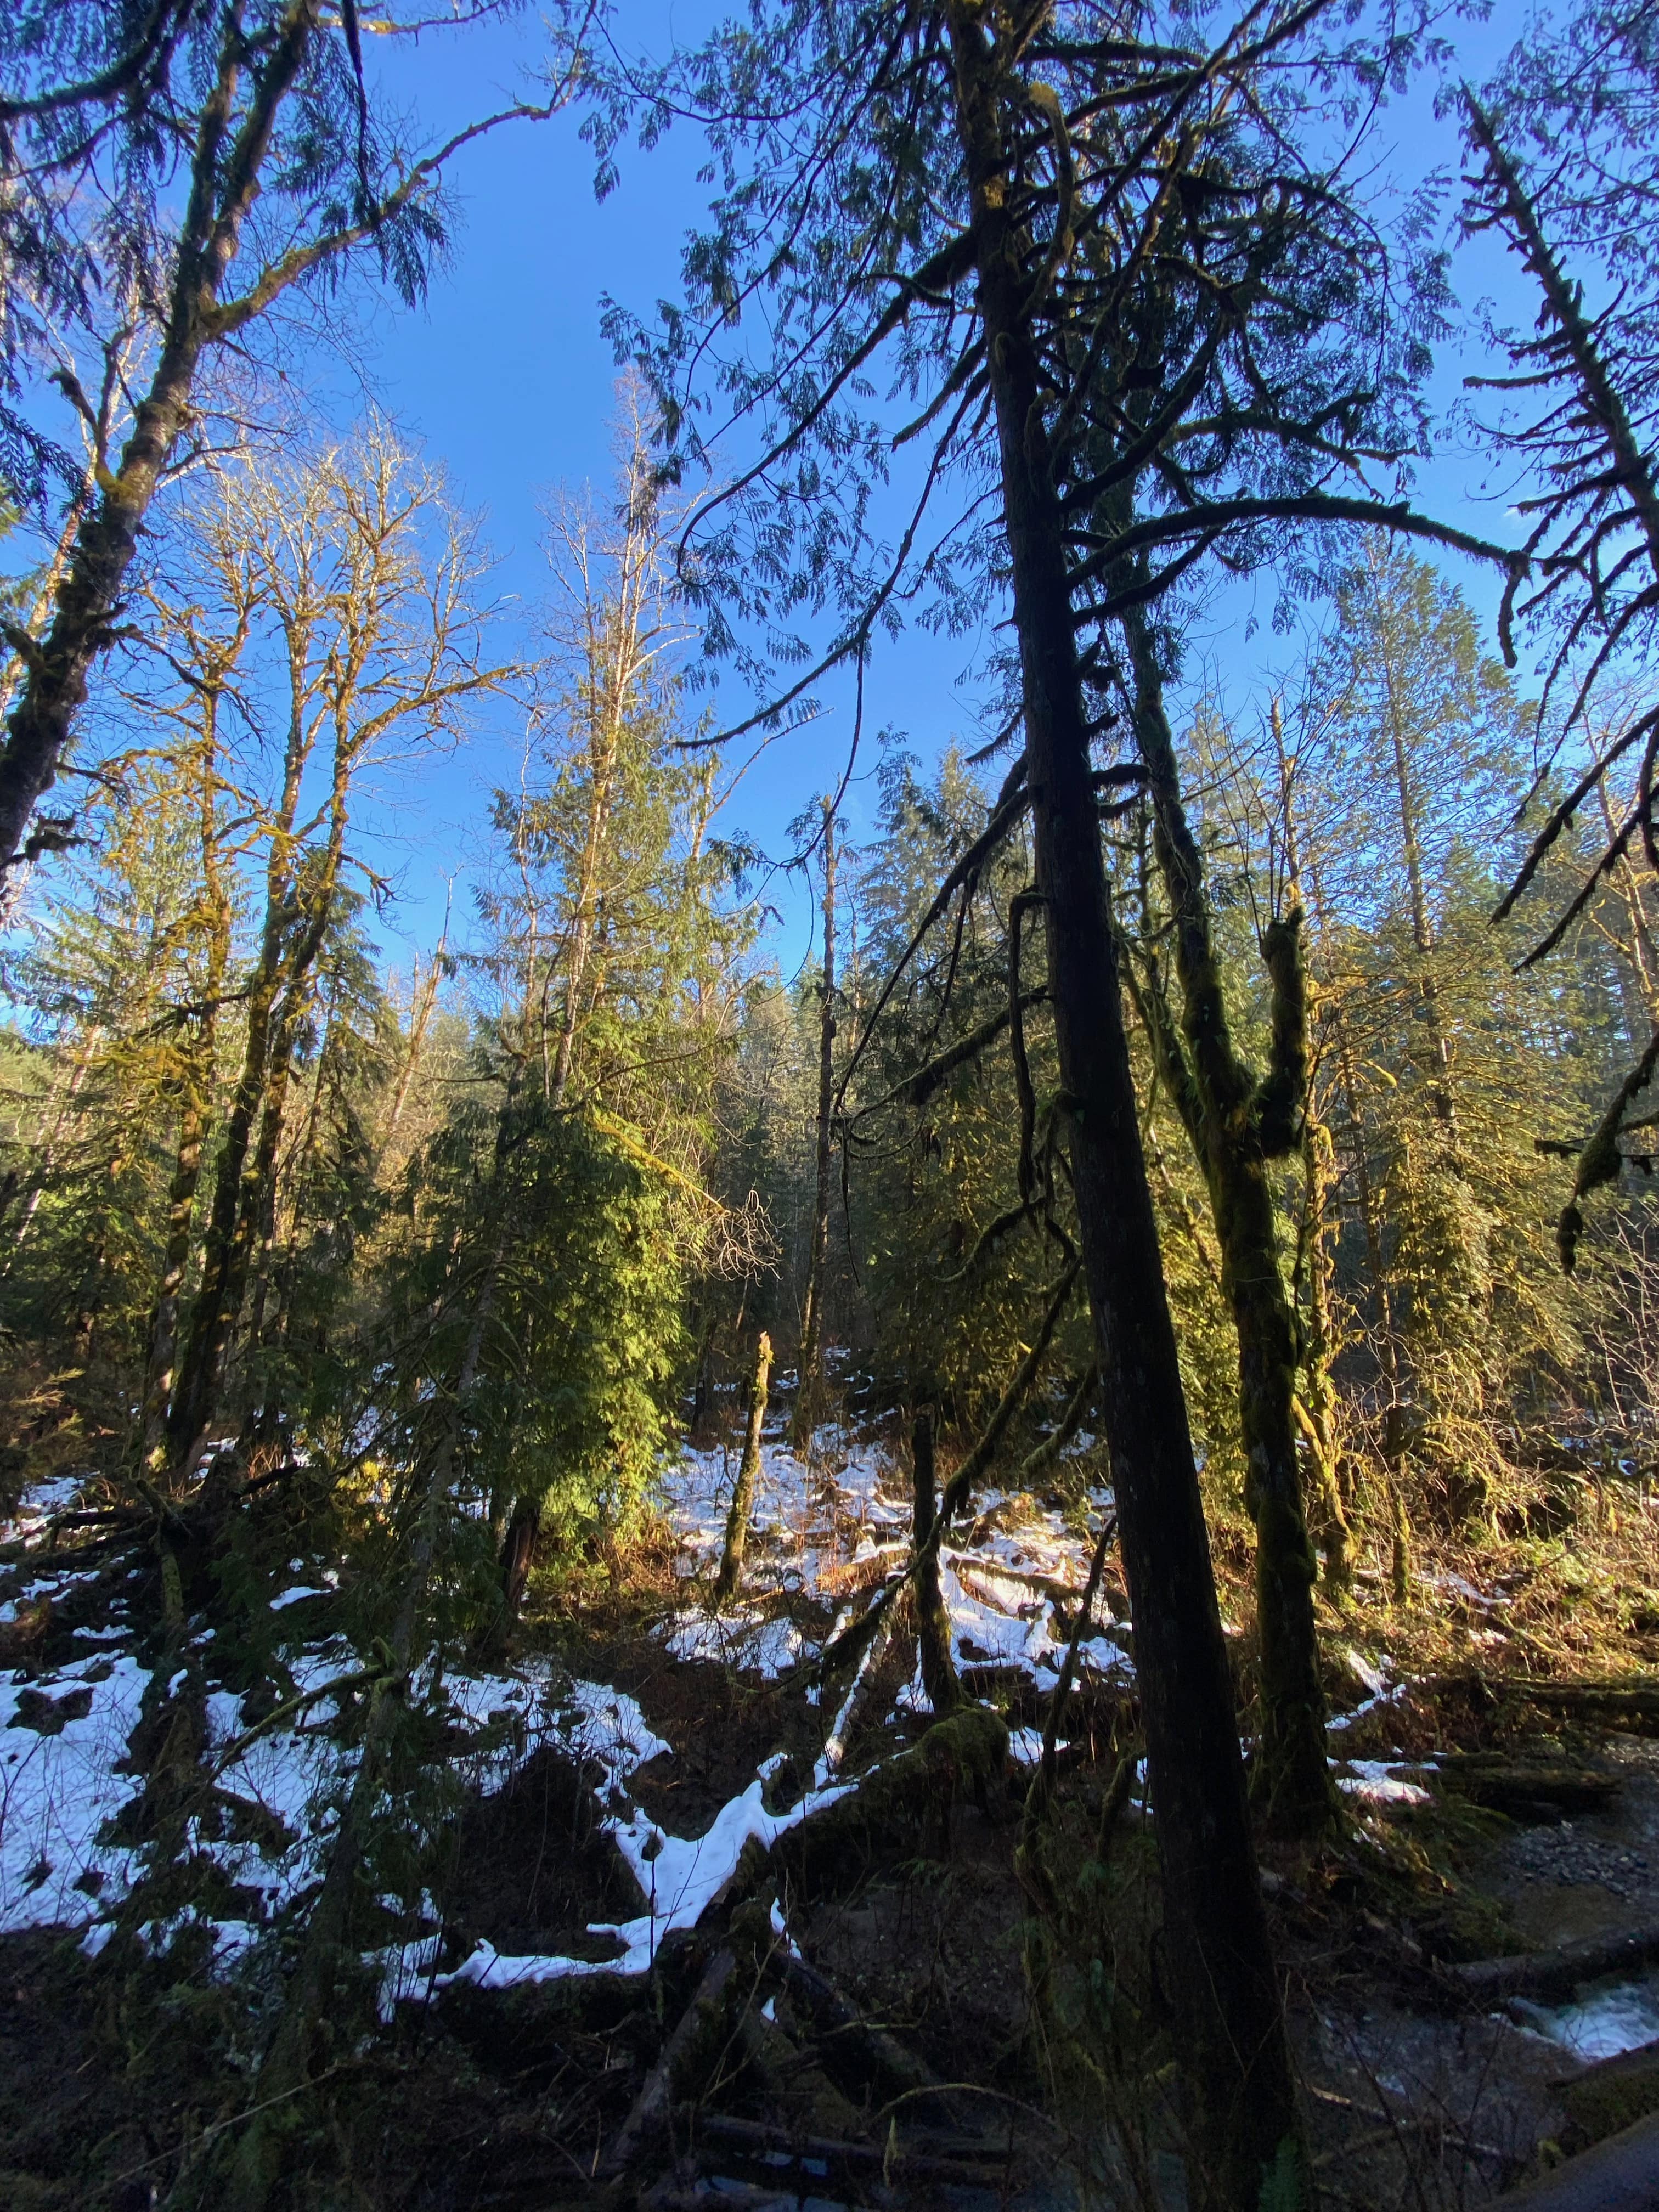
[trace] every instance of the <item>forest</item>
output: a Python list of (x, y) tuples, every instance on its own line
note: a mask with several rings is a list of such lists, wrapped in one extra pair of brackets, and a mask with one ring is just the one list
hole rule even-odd
[(371, 15), (358, 0), (9, 0), (0, 47), (0, 2212), (1451, 2212), (1659, 2205), (1659, 0), (750, 0), (745, 11), (485, 0)]

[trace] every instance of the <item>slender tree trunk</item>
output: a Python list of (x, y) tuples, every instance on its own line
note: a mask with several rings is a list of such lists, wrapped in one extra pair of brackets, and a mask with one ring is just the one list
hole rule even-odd
[(522, 1609), (540, 1528), (541, 1510), (538, 1502), (522, 1496), (516, 1500), (507, 1522), (502, 1543), (501, 1568), (505, 1620), (515, 1621)]
[(1333, 1321), (1334, 1257), (1332, 1249), (1331, 1196), (1335, 1182), (1334, 1152), (1330, 1132), (1313, 1109), (1311, 1101), (1303, 1138), (1307, 1299), (1301, 1358), (1305, 1390), (1300, 1402), (1316, 1491), (1322, 1506), (1325, 1588), (1334, 1597), (1346, 1594), (1352, 1586), (1351, 1531), (1341, 1478), (1342, 1452), (1340, 1402), (1331, 1371), (1336, 1349)]
[(713, 1415), (714, 1381), (713, 1352), (717, 1324), (713, 1312), (704, 1312), (697, 1329), (698, 1354), (695, 1376), (690, 1434), (694, 1441), (708, 1437)]
[(987, 372), (996, 416), (1016, 631), (1020, 647), (1028, 769), (1061, 1084), (1069, 1101), (1079, 1231), (1100, 1354), (1102, 1400), (1136, 1631), (1137, 1659), (1161, 1869), (1165, 1965), (1179, 2023), (1194, 2153), (1190, 2172), (1195, 2204), (1255, 2209), (1265, 2172), (1299, 2142), (1288, 2051), (1247, 1813), (1234, 1698), (1144, 1158), (1102, 851), (1060, 512), (1043, 428), (1042, 387), (1026, 320), (1030, 281), (1006, 202), (1010, 161), (1002, 142), (997, 69), (968, 0), (951, 0), (948, 21), (957, 76), (958, 127), (968, 172)]
[[(1359, 1220), (1376, 1311), (1376, 1357), (1386, 1395), (1382, 1409), (1382, 1457), (1390, 1468), (1396, 1468), (1404, 1451), (1404, 1370), (1395, 1321), (1393, 1286), (1385, 1262), (1381, 1205), (1371, 1175), (1353, 1043), (1340, 994), (1334, 995), (1332, 1022)], [(1319, 872), (1310, 866), (1310, 881), (1322, 934), (1329, 939)]]
[(167, 1411), (173, 1382), (183, 1287), (191, 1252), (195, 1207), (204, 1147), (211, 1122), (218, 1012), (229, 957), (232, 921), (231, 907), (219, 873), (210, 769), (204, 779), (204, 861), (208, 948), (199, 1026), (181, 1071), (179, 1123), (173, 1171), (170, 1184), (161, 1273), (151, 1322), (142, 1415), (142, 1448), (144, 1463), (153, 1480), (165, 1474)]
[[(262, 1337), (270, 1257), (276, 1236), (279, 1168), (288, 1097), (292, 1085), (295, 1044), (309, 996), (303, 981), (298, 981), (287, 994), (273, 1032), (270, 1073), (261, 1109), (258, 1133), (239, 1201), (239, 1239), (241, 1248), (240, 1267), (228, 1287), (239, 1321), (246, 1307), (246, 1341), (256, 1346)], [(311, 1127), (315, 1126), (314, 1101)]]
[(791, 1437), (797, 1451), (807, 1448), (823, 1409), (823, 1316), (832, 1185), (833, 1043), (836, 1033), (835, 997), (836, 843), (831, 800), (823, 800), (824, 885), (823, 904), (823, 951), (820, 986), (819, 1066), (816, 1128), (814, 1205), (809, 1247), (809, 1269), (800, 1339), (797, 1398)]
[(310, 738), (303, 722), (305, 636), (297, 629), (289, 640), (292, 708), (282, 799), (272, 829), (260, 953), (248, 994), (246, 1047), (218, 1170), (188, 1348), (169, 1411), (168, 1439), (179, 1473), (215, 1418), (226, 1351), (242, 1316), (252, 1263), (264, 1218), (266, 1188), (274, 1171), (297, 1026), (310, 975), (325, 938), (344, 849), (349, 781), (356, 757), (343, 725), (337, 728), (329, 836), (303, 889), (295, 870), (291, 842)]
[[(1306, 1312), (1301, 1329), (1300, 1361), (1304, 1386), (1297, 1407), (1322, 1515), (1326, 1590), (1338, 1599), (1351, 1589), (1350, 1530), (1341, 1482), (1340, 1408), (1331, 1371), (1336, 1351), (1333, 1310), (1334, 1270), (1332, 1200), (1337, 1177), (1332, 1136), (1321, 1115), (1311, 1068), (1304, 1095), (1301, 1147), (1304, 1182), (1304, 1219), (1301, 1243), (1306, 1287)], [(1285, 851), (1287, 894), (1297, 912), (1304, 915), (1298, 836), (1290, 764), (1285, 753), (1280, 704), (1273, 700), (1270, 720), (1278, 757)], [(1306, 1021), (1310, 1036), (1323, 1004), (1309, 960)]]
[(1136, 742), (1148, 775), (1156, 855), (1173, 914), (1176, 964), (1182, 988), (1183, 1051), (1170, 1076), (1206, 1178), (1222, 1261), (1222, 1285), (1233, 1317), (1238, 1346), (1240, 1430), (1246, 1465), (1245, 1498), (1255, 1527), (1261, 1727), (1253, 1788), (1274, 1825), (1291, 1833), (1314, 1834), (1329, 1824), (1337, 1807), (1324, 1745), (1325, 1706), (1311, 1593), (1317, 1571), (1304, 1510), (1294, 1407), (1299, 1332), (1282, 1271), (1269, 1158), (1290, 1151), (1307, 1091), (1306, 972), (1300, 944), (1300, 906), (1269, 926), (1263, 945), (1274, 988), (1273, 1066), (1263, 1081), (1243, 1063), (1232, 1042), (1200, 849), (1187, 818), (1153, 640), (1145, 620), (1133, 612), (1124, 622), (1133, 668)]
[(963, 1703), (963, 1692), (953, 1660), (950, 1618), (944, 1601), (936, 1550), (926, 1550), (933, 1528), (937, 1509), (934, 1422), (932, 1411), (924, 1408), (915, 1415), (912, 1431), (913, 1474), (913, 1550), (924, 1556), (913, 1581), (922, 1683), (934, 1716), (945, 1718)]
[(376, 1164), (383, 1162), (395, 1139), (422, 1054), (445, 963), (448, 926), (447, 919), (425, 977), (417, 979), (412, 994), (409, 1042), (376, 1151)]
[(758, 1337), (744, 1443), (729, 1510), (722, 1560), (714, 1590), (716, 1605), (725, 1605), (737, 1594), (741, 1583), (754, 1492), (762, 1462), (761, 1436), (767, 1403), (772, 1350), (769, 1335), (763, 1331)]
[(1410, 760), (1396, 700), (1392, 662), (1386, 644), (1381, 655), (1388, 701), (1389, 738), (1399, 803), (1402, 854), (1406, 862), (1413, 941), (1419, 962), (1419, 989), (1427, 1027), (1434, 1073), (1429, 1093), (1431, 1109), (1436, 1119), (1449, 1131), (1455, 1123), (1450, 1091), (1450, 1058), (1433, 967), (1435, 940), (1428, 902)]

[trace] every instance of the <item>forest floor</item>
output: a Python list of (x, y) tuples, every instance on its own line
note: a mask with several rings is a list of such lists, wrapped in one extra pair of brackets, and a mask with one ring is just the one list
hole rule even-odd
[[(1058, 1785), (1034, 1865), (1018, 1858), (1023, 1806), (1106, 1497), (1084, 1441), (1037, 1498), (986, 1492), (942, 1556), (955, 1655), (966, 1686), (1007, 1725), (932, 1736), (912, 1638), (896, 1632), (854, 1680), (819, 1688), (806, 1663), (904, 1554), (908, 1475), (881, 1425), (823, 1429), (803, 1459), (784, 1443), (781, 1405), (769, 1425), (743, 1602), (710, 1613), (736, 1438), (684, 1454), (670, 1476), (656, 1536), (605, 1567), (538, 1579), (510, 1662), (427, 1662), (409, 1695), (422, 1760), (374, 1863), (377, 1924), (357, 1930), (371, 2021), (319, 2042), (316, 2091), (284, 2119), (292, 2203), (371, 2208), (741, 2205), (1176, 2206), (1184, 2202), (1169, 2033), (1157, 1980), (1155, 1861), (1137, 1759), (1133, 1630), (1121, 1579), (1109, 1565), (1061, 1725)], [(1430, 2212), (1486, 2202), (1659, 2107), (1659, 1545), (1647, 1497), (1630, 1484), (1569, 1532), (1419, 1555), (1411, 1603), (1392, 1604), (1380, 1565), (1363, 1559), (1354, 1599), (1324, 1613), (1342, 1830), (1315, 1853), (1264, 1840), (1262, 1869), (1323, 2201)], [(282, 1485), (241, 1511), (258, 1529), (181, 1632), (164, 1635), (155, 1551), (67, 1480), (23, 1498), (0, 1543), (0, 2209), (210, 2203), (215, 2154), (236, 2131), (280, 1990), (283, 1945), (324, 1863), (362, 1707), (350, 1576), (307, 1553), (303, 1509)], [(1247, 1612), (1244, 1548), (1218, 1541), (1224, 1614)]]

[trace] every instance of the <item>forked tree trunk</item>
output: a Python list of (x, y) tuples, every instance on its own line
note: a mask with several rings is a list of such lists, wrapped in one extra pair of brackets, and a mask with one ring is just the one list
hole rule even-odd
[(1185, 2062), (1194, 2203), (1255, 2209), (1266, 2172), (1301, 2154), (1288, 2051), (1247, 1811), (1234, 1698), (1143, 1152), (1102, 851), (1063, 529), (1044, 428), (1043, 389), (1026, 321), (1030, 283), (1019, 237), (1006, 210), (1011, 160), (1002, 141), (997, 70), (969, 0), (950, 0), (947, 17), (957, 76), (958, 128), (969, 180), (987, 373), (996, 415), (1015, 625), (1020, 649), (1028, 768), (1061, 1085), (1069, 1102), (1079, 1231), (1099, 1348), (1102, 1401), (1135, 1626), (1136, 1652), (1162, 1879), (1165, 1965)]
[(728, 1513), (722, 1560), (714, 1590), (716, 1604), (726, 1604), (736, 1595), (741, 1583), (754, 1492), (761, 1465), (761, 1437), (767, 1404), (772, 1349), (769, 1335), (763, 1331), (758, 1337), (744, 1443)]
[(816, 1171), (808, 1279), (801, 1331), (797, 1399), (792, 1425), (792, 1441), (798, 1451), (809, 1444), (823, 1408), (823, 1324), (831, 1193), (831, 1159), (835, 994), (836, 846), (831, 801), (823, 804), (824, 877), (818, 1089), (816, 1127)]

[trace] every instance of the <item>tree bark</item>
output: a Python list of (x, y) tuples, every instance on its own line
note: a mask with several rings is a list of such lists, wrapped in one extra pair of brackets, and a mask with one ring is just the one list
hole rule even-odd
[(823, 801), (824, 859), (818, 1095), (817, 1106), (814, 1204), (810, 1246), (810, 1261), (800, 1340), (797, 1399), (792, 1425), (792, 1442), (798, 1451), (809, 1445), (822, 1410), (823, 1323), (831, 1196), (833, 1069), (833, 1042), (836, 1034), (835, 990), (836, 845), (831, 800)]
[(741, 1583), (754, 1491), (762, 1462), (761, 1435), (766, 1409), (772, 1352), (770, 1336), (763, 1331), (758, 1335), (745, 1439), (729, 1510), (722, 1559), (714, 1589), (715, 1603), (723, 1606), (737, 1594)]
[[(1304, 1182), (1302, 1261), (1305, 1270), (1306, 1306), (1299, 1350), (1304, 1389), (1297, 1405), (1323, 1523), (1326, 1589), (1340, 1600), (1352, 1587), (1351, 1534), (1340, 1478), (1340, 1409), (1331, 1372), (1336, 1350), (1333, 1311), (1332, 1194), (1336, 1181), (1334, 1143), (1321, 1113), (1311, 1067), (1304, 1092), (1301, 1146)], [(1280, 781), (1287, 895), (1306, 928), (1297, 829), (1291, 767), (1285, 748), (1281, 708), (1276, 698), (1270, 711)], [(1310, 959), (1306, 987), (1306, 1027), (1311, 1038), (1322, 1004)]]
[(1002, 138), (997, 67), (969, 0), (951, 0), (947, 20), (957, 79), (957, 122), (971, 198), (978, 301), (999, 438), (1004, 515), (1022, 674), (1028, 767), (1061, 1082), (1069, 1103), (1079, 1230), (1099, 1349), (1102, 1396), (1136, 1632), (1137, 1656), (1162, 1878), (1165, 1958), (1186, 2059), (1195, 2203), (1254, 2211), (1266, 2172), (1299, 2144), (1289, 2057), (1247, 1812), (1234, 1700), (1139, 1132), (1097, 811), (1063, 529), (1043, 421), (1042, 390), (1028, 325), (1029, 276), (1006, 203), (1010, 162)]
[(936, 1548), (927, 1547), (936, 1514), (936, 1483), (933, 1416), (927, 1408), (916, 1413), (912, 1430), (913, 1471), (913, 1546), (920, 1559), (913, 1585), (923, 1686), (935, 1717), (945, 1718), (963, 1703), (963, 1692), (952, 1656), (950, 1619), (943, 1600)]
[(1170, 904), (1182, 1005), (1181, 1046), (1166, 1022), (1158, 1025), (1165, 1054), (1181, 1055), (1167, 1073), (1205, 1176), (1221, 1253), (1223, 1289), (1233, 1316), (1238, 1350), (1240, 1431), (1246, 1466), (1245, 1502), (1255, 1526), (1261, 1726), (1252, 1788), (1273, 1824), (1290, 1833), (1316, 1834), (1331, 1822), (1337, 1803), (1325, 1753), (1324, 1705), (1312, 1595), (1317, 1566), (1306, 1526), (1294, 1415), (1299, 1334), (1282, 1272), (1269, 1158), (1289, 1152), (1307, 1090), (1306, 970), (1300, 944), (1300, 906), (1269, 925), (1262, 946), (1273, 983), (1275, 1037), (1270, 1073), (1260, 1081), (1235, 1049), (1213, 938), (1201, 854), (1187, 818), (1152, 635), (1138, 611), (1124, 618), (1133, 674), (1135, 739), (1147, 773), (1159, 870)]

